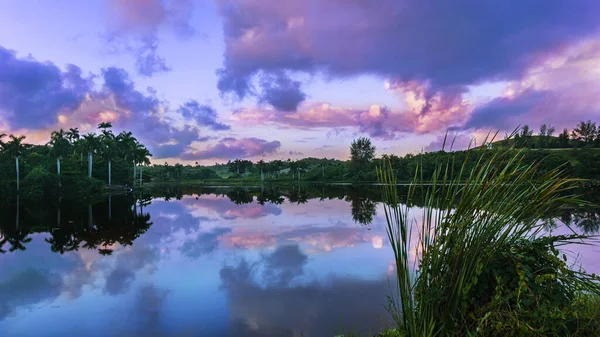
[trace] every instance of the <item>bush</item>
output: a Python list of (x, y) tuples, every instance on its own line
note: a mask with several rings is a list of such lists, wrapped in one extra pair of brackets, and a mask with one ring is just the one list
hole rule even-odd
[(599, 284), (594, 284), (594, 277), (570, 269), (567, 265), (567, 257), (554, 247), (563, 242), (581, 238), (577, 236), (555, 236), (520, 241), (497, 252), (491, 262), (485, 266), (471, 291), (465, 294), (463, 299), (465, 316), (471, 331), (483, 336), (512, 336), (524, 334), (570, 336), (578, 333), (585, 336), (600, 335), (600, 301), (597, 295), (585, 292), (576, 286), (583, 282), (584, 287), (597, 293)]
[(70, 177), (64, 177), (62, 185), (65, 196), (70, 198), (79, 199), (83, 199), (95, 196), (104, 193), (106, 189), (106, 186), (104, 182), (97, 179), (93, 178), (77, 176), (72, 176)]
[(49, 196), (56, 193), (58, 186), (58, 181), (57, 176), (52, 174), (42, 167), (38, 166), (31, 170), (27, 176), (23, 179), (21, 192), (24, 197), (28, 199), (41, 199), (45, 196)]

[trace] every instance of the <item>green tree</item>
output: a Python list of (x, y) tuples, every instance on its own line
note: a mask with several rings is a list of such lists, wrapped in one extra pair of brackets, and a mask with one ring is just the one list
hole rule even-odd
[(121, 132), (117, 137), (121, 150), (124, 154), (124, 158), (133, 165), (133, 185), (135, 185), (136, 175), (136, 165), (135, 154), (137, 146), (138, 146), (138, 142), (131, 132)]
[(371, 140), (365, 137), (360, 137), (352, 142), (350, 147), (351, 161), (353, 168), (358, 169), (364, 168), (374, 159), (375, 155), (376, 147), (372, 145)]
[(572, 138), (579, 141), (583, 142), (588, 145), (593, 143), (596, 139), (598, 131), (595, 122), (588, 120), (587, 122), (581, 121), (572, 132)]
[(111, 130), (112, 124), (107, 122), (103, 122), (98, 125), (98, 129), (102, 129), (99, 141), (101, 153), (104, 158), (107, 162), (108, 166), (108, 185), (111, 186), (112, 184), (112, 170), (111, 163), (113, 156), (115, 156), (117, 152), (117, 146), (115, 137)]
[(87, 150), (88, 158), (88, 177), (92, 178), (92, 173), (93, 153), (98, 149), (99, 145), (99, 141), (98, 137), (94, 134), (93, 133), (89, 133), (85, 135), (84, 134), (83, 139), (82, 147), (86, 152)]
[(531, 139), (533, 132), (528, 125), (524, 125), (521, 129), (521, 132), (517, 135), (519, 135), (519, 137), (515, 137), (516, 146), (519, 147), (528, 148), (532, 146)]
[(260, 171), (260, 177), (261, 181), (264, 181), (264, 172), (263, 172), (266, 167), (265, 161), (261, 159), (261, 160), (257, 162), (257, 166), (259, 167)]
[(68, 155), (70, 150), (70, 144), (65, 133), (63, 129), (52, 132), (51, 137), (49, 144), (51, 148), (50, 154), (56, 159), (57, 174), (59, 178), (59, 187), (61, 184), (60, 178), (61, 172), (61, 161), (64, 157)]
[(152, 155), (146, 148), (146, 147), (141, 144), (138, 143), (136, 146), (134, 155), (135, 161), (136, 164), (140, 164), (140, 173), (139, 182), (141, 187), (143, 180), (143, 169), (144, 165), (149, 165), (150, 163), (149, 157), (153, 156)]
[(561, 134), (559, 134), (558, 139), (559, 146), (562, 148), (566, 148), (569, 147), (569, 133), (567, 129), (565, 128)]
[(25, 147), (22, 141), (27, 137), (23, 135), (19, 136), (10, 135), (10, 141), (3, 144), (5, 150), (11, 157), (15, 158), (16, 177), (17, 187), (17, 191), (21, 190), (20, 189), (20, 178), (19, 163), (19, 159), (22, 154)]
[(80, 136), (78, 128), (70, 128), (68, 132), (66, 132), (66, 137), (69, 141), (72, 145), (73, 144), (80, 139)]
[(542, 124), (540, 128), (540, 134), (539, 132), (540, 140), (540, 147), (543, 148), (549, 147), (551, 146), (550, 141), (552, 137), (555, 130), (555, 128), (546, 124)]

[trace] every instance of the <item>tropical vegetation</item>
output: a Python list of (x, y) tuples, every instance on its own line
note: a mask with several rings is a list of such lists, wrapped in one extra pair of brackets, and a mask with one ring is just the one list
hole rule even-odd
[(143, 184), (143, 168), (150, 164), (149, 158), (152, 154), (129, 132), (122, 132), (116, 135), (112, 131), (112, 123), (100, 123), (97, 133), (91, 132), (81, 136), (78, 128), (72, 128), (67, 131), (61, 129), (51, 133), (50, 141), (42, 146), (24, 143), (26, 136), (20, 136), (0, 134), (0, 184), (3, 191), (17, 191), (26, 197), (41, 197), (45, 195), (55, 195), (63, 191), (85, 195), (103, 191), (105, 186)]

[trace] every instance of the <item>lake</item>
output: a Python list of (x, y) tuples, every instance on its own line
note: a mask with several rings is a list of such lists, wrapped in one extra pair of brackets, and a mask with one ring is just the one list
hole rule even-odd
[[(385, 307), (394, 271), (393, 255), (388, 243), (380, 194), (378, 188), (343, 186), (292, 186), (276, 188), (213, 188), (164, 186), (138, 195), (120, 195), (93, 202), (67, 199), (32, 202), (11, 199), (0, 206), (0, 231), (0, 335), (20, 337), (39, 336), (318, 336), (332, 337), (344, 331), (374, 333), (390, 323)], [(571, 224), (578, 232), (596, 233), (600, 224), (600, 210), (591, 208), (553, 215)], [(600, 273), (599, 248), (595, 246), (568, 247), (570, 261), (581, 262), (587, 271)], [(553, 233), (568, 233), (564, 225), (548, 225)]]

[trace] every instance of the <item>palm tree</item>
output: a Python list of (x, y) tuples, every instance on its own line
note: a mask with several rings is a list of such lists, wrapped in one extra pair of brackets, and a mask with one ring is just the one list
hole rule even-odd
[(98, 129), (101, 129), (103, 133), (108, 132), (110, 132), (109, 128), (110, 129), (112, 128), (112, 124), (109, 122), (103, 122), (98, 125)]
[(289, 167), (292, 174), (292, 178), (295, 178), (295, 173), (298, 169), (298, 162), (296, 161), (290, 161), (289, 163)]
[(116, 144), (115, 139), (110, 137), (103, 138), (104, 142), (102, 150), (102, 153), (105, 159), (107, 160), (108, 164), (108, 184), (110, 187), (112, 183), (112, 179), (111, 160), (116, 154), (117, 148)]
[(143, 169), (144, 165), (150, 165), (151, 162), (150, 161), (149, 157), (153, 156), (152, 155), (147, 149), (144, 149), (144, 152), (141, 158), (142, 158), (142, 166), (140, 166), (140, 185), (142, 185), (142, 179)]
[(124, 154), (126, 159), (133, 163), (133, 183), (135, 186), (136, 174), (136, 167), (135, 154), (135, 150), (138, 144), (137, 140), (133, 136), (131, 132), (122, 132), (116, 137), (121, 148)]
[(61, 160), (64, 156), (68, 154), (69, 141), (65, 138), (66, 136), (64, 130), (60, 129), (59, 131), (53, 131), (51, 135), (51, 139), (49, 143), (52, 146), (51, 151), (52, 155), (56, 158), (57, 162), (57, 174), (59, 177), (59, 186), (61, 186), (60, 178), (61, 172)]
[(92, 169), (93, 155), (92, 157), (93, 152), (97, 149), (98, 145), (98, 139), (95, 134), (89, 133), (83, 136), (83, 144), (82, 144), (84, 149), (87, 150), (88, 156), (88, 175), (91, 179), (92, 175)]
[(143, 165), (146, 164), (146, 165), (150, 164), (149, 158), (148, 157), (152, 156), (148, 150), (141, 144), (137, 143), (134, 152), (134, 163), (137, 164), (143, 164), (141, 165), (140, 166), (140, 179), (139, 177), (140, 186), (142, 185), (143, 171)]
[(68, 132), (66, 132), (66, 136), (69, 141), (73, 144), (78, 140), (80, 139), (80, 136), (78, 128), (70, 128)]
[(19, 162), (19, 158), (24, 148), (24, 144), (21, 142), (27, 137), (23, 136), (18, 136), (10, 135), (10, 142), (3, 144), (5, 151), (11, 156), (15, 158), (15, 162), (17, 182), (17, 191), (21, 190), (20, 189), (20, 185)]
[(108, 165), (108, 184), (110, 187), (112, 183), (112, 179), (111, 172), (112, 174), (111, 165), (111, 158), (115, 155), (116, 149), (115, 139), (114, 135), (110, 129), (112, 128), (112, 124), (107, 122), (103, 122), (98, 125), (98, 128), (102, 130), (101, 140), (102, 144), (102, 154), (107, 161)]

